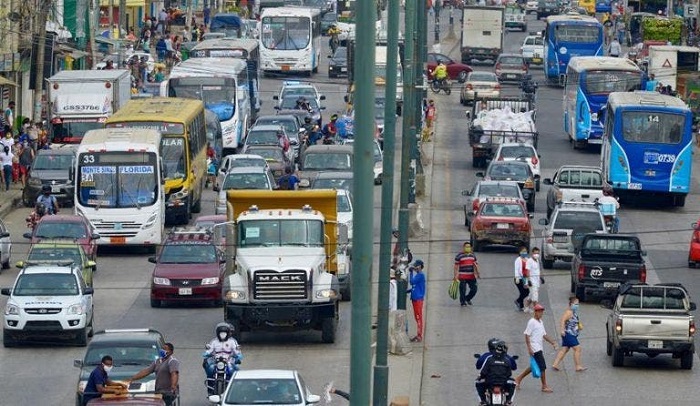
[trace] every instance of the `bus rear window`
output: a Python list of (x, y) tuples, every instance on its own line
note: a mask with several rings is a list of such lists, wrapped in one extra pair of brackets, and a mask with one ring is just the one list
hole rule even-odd
[(682, 131), (685, 126), (685, 117), (679, 114), (654, 112), (632, 111), (627, 111), (622, 113), (622, 132), (624, 140), (629, 142), (648, 143), (671, 144), (678, 144), (682, 139)]
[(575, 25), (555, 25), (555, 39), (559, 42), (582, 43), (595, 43), (600, 41), (600, 30), (598, 26)]
[(612, 92), (627, 92), (640, 89), (641, 85), (641, 72), (611, 71), (590, 71), (585, 74), (585, 92), (589, 94), (608, 94)]

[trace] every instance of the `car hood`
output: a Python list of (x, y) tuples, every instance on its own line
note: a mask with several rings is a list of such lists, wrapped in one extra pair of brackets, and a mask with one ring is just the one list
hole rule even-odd
[(43, 181), (58, 180), (63, 181), (67, 181), (69, 178), (69, 174), (68, 170), (31, 169), (31, 177), (34, 178), (40, 179)]
[(198, 264), (180, 264), (160, 263), (155, 266), (153, 275), (155, 276), (176, 279), (195, 279), (211, 277), (218, 277), (220, 274), (220, 266), (218, 263)]
[(19, 306), (23, 308), (55, 308), (59, 307), (63, 308), (78, 303), (80, 300), (81, 296), (77, 295), (73, 295), (69, 296), (12, 296), (12, 300)]
[[(323, 247), (300, 247), (296, 246), (288, 247), (278, 247), (268, 247), (238, 248), (236, 257), (237, 261), (246, 269), (254, 270), (271, 268), (280, 270), (293, 269), (307, 269), (311, 267), (315, 267), (319, 262), (325, 261), (325, 253)], [(291, 250), (295, 253), (292, 255), (288, 255)], [(278, 260), (274, 260), (275, 256)]]

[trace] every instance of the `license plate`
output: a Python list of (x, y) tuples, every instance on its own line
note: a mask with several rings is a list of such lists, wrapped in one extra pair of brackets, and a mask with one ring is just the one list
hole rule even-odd
[(502, 400), (502, 394), (498, 393), (500, 394), (492, 394), (492, 404), (499, 405), (497, 404), (501, 404)]
[(509, 228), (509, 224), (505, 223), (497, 223), (496, 228), (499, 229), (507, 229)]
[(126, 238), (124, 237), (119, 236), (115, 237), (110, 237), (110, 243), (113, 244), (125, 244), (126, 240)]
[(516, 76), (513, 74), (506, 74), (505, 77), (511, 79), (515, 78)]
[(662, 349), (663, 347), (663, 341), (659, 340), (648, 340), (648, 348), (655, 349)]
[(341, 72), (347, 72), (347, 68), (341, 68)]
[(628, 189), (633, 190), (641, 190), (642, 188), (642, 184), (640, 183), (628, 183)]
[(554, 235), (553, 240), (555, 243), (566, 243), (569, 241), (569, 237), (567, 236), (555, 236)]
[(181, 295), (192, 295), (192, 288), (179, 288), (178, 292), (180, 296)]
[(620, 283), (618, 282), (604, 282), (603, 285), (604, 288), (615, 288), (620, 286)]
[(51, 186), (51, 189), (52, 193), (60, 193), (61, 191), (61, 187), (59, 186)]
[(282, 65), (281, 68), (282, 71), (288, 71), (290, 70), (290, 66), (288, 65)]

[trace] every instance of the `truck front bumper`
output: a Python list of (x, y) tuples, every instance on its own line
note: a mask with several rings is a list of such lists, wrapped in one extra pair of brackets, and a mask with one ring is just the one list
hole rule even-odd
[(322, 319), (336, 316), (336, 301), (325, 303), (316, 304), (308, 303), (299, 303), (279, 304), (275, 303), (247, 304), (241, 304), (225, 303), (225, 321), (234, 322), (240, 325), (241, 331), (264, 330), (307, 330), (311, 329), (320, 330)]

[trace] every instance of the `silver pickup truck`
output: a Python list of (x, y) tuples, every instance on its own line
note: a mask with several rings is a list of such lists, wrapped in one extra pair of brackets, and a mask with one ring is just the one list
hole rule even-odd
[(606, 350), (608, 356), (612, 356), (612, 366), (623, 366), (625, 356), (630, 356), (635, 352), (643, 353), (652, 358), (660, 354), (672, 354), (673, 358), (679, 358), (681, 369), (692, 369), (694, 354), (694, 336), (695, 330), (694, 317), (690, 312), (696, 310), (696, 304), (691, 301), (685, 288), (681, 284), (668, 283), (655, 285), (639, 284), (628, 284), (621, 287), (612, 310), (606, 322), (607, 340)]
[(565, 165), (560, 167), (552, 178), (545, 178), (542, 182), (546, 185), (550, 185), (547, 196), (547, 218), (549, 219), (553, 210), (558, 203), (563, 201), (566, 202), (574, 201), (581, 202), (592, 202), (603, 195), (603, 187), (601, 169), (595, 166)]

